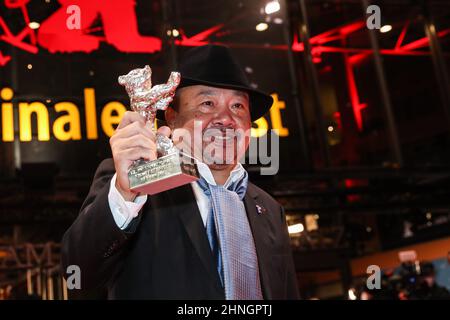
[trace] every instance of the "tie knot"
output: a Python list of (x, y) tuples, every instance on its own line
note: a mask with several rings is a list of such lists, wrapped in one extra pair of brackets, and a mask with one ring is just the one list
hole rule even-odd
[(240, 199), (243, 200), (247, 189), (248, 181), (248, 174), (244, 169), (244, 173), (241, 178), (232, 182), (225, 188), (224, 186), (220, 185), (213, 185), (209, 184), (202, 176), (199, 180), (196, 181), (205, 194), (209, 196), (211, 195), (211, 189), (218, 188), (226, 189), (229, 191), (237, 193)]

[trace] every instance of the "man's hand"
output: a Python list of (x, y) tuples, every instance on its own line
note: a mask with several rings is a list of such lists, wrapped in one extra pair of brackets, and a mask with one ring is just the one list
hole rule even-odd
[[(135, 160), (141, 159), (150, 160), (154, 160), (157, 158), (156, 137), (151, 128), (151, 123), (146, 121), (147, 120), (136, 112), (127, 111), (124, 115), (116, 130), (110, 140), (110, 144), (112, 151), (117, 178), (115, 187), (120, 193), (126, 201), (133, 201), (138, 194), (130, 190), (128, 175), (128, 170)], [(158, 129), (158, 133), (163, 134), (169, 137), (171, 133), (170, 128), (164, 126)]]

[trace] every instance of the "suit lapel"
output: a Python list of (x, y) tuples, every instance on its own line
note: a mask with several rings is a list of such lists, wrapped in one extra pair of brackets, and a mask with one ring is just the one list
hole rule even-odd
[(172, 199), (171, 200), (183, 206), (183, 210), (179, 210), (177, 213), (188, 235), (206, 270), (210, 277), (214, 279), (219, 287), (221, 287), (220, 281), (214, 261), (214, 258), (210, 248), (209, 243), (197, 203), (191, 186), (190, 184), (174, 189), (172, 194), (171, 192)]
[(257, 189), (249, 182), (244, 201), (248, 218), (252, 232), (255, 244), (258, 260), (259, 269), (261, 285), (263, 292), (263, 297), (266, 299), (271, 299), (272, 295), (269, 284), (270, 268), (270, 254), (267, 242), (270, 236), (268, 233), (270, 230), (266, 216), (263, 212), (257, 212), (265, 208), (260, 203)]

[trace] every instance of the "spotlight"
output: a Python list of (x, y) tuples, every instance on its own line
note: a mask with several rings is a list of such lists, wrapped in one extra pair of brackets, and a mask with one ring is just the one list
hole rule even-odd
[(267, 14), (271, 14), (279, 11), (280, 9), (280, 4), (277, 0), (273, 0), (268, 2), (265, 7), (265, 13)]
[(268, 28), (268, 24), (266, 23), (258, 23), (260, 24), (256, 25), (256, 30), (261, 32), (267, 30)]
[(278, 18), (276, 18), (272, 21), (276, 24), (282, 24), (283, 22), (283, 20), (282, 19), (277, 17)]
[(34, 30), (38, 29), (40, 26), (41, 25), (37, 22), (31, 22), (28, 24), (29, 28), (30, 28)]
[(291, 234), (296, 234), (300, 233), (304, 231), (304, 227), (302, 223), (297, 223), (299, 224), (295, 224), (288, 226), (288, 233)]
[(381, 27), (380, 30), (381, 33), (386, 33), (392, 30), (392, 25), (385, 25)]
[(348, 292), (348, 296), (349, 300), (356, 300), (357, 298), (355, 294), (355, 293), (354, 289), (349, 289)]

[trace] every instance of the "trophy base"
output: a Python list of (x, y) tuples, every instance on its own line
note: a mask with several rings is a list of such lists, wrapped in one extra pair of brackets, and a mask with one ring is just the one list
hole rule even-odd
[(176, 152), (159, 158), (152, 161), (142, 161), (132, 166), (128, 173), (131, 191), (152, 195), (171, 189), (178, 187), (197, 180), (199, 176), (198, 170), (194, 159), (180, 152)]

